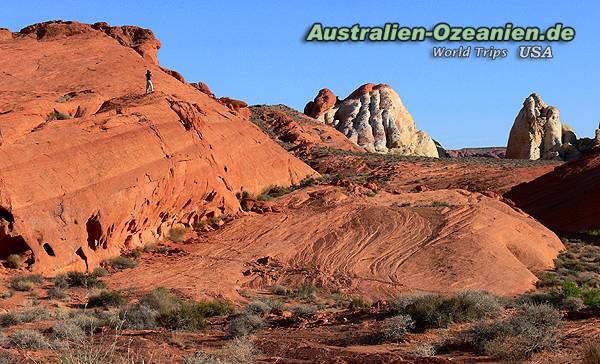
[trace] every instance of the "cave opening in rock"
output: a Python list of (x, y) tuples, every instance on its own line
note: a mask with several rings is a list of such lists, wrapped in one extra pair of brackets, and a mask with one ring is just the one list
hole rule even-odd
[(49, 256), (55, 256), (55, 254), (52, 248), (49, 244), (50, 243), (44, 243), (43, 246), (43, 248)]
[(99, 221), (99, 215), (92, 215), (86, 222), (87, 237), (87, 241), (88, 245), (92, 250), (96, 250), (100, 244), (101, 240), (102, 232), (102, 227)]
[(79, 247), (75, 253), (85, 262), (86, 267), (86, 271), (88, 271), (89, 267), (88, 266), (88, 261), (86, 256), (81, 247)]
[(13, 254), (24, 255), (31, 252), (31, 248), (27, 244), (22, 236), (9, 236), (0, 231), (0, 260), (5, 260), (8, 256)]

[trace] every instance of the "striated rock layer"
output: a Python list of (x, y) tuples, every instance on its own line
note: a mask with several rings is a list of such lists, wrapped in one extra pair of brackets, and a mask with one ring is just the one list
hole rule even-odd
[[(315, 173), (311, 168), (286, 152), (244, 117), (244, 104), (229, 102), (226, 106), (162, 70), (158, 64), (156, 53), (160, 45), (149, 30), (133, 27), (110, 27), (104, 23), (89, 25), (70, 22), (51, 22), (28, 27), (18, 33), (0, 37), (0, 181), (0, 259), (12, 253), (33, 252), (33, 271), (44, 273), (91, 268), (107, 257), (119, 254), (120, 250), (151, 242), (165, 234), (174, 223), (192, 224), (210, 216), (237, 212), (240, 208), (234, 193), (243, 190), (255, 193), (270, 185), (289, 185)], [(156, 92), (144, 96), (145, 70), (152, 70)]]
[(504, 196), (515, 202), (517, 206), (530, 214), (555, 231), (574, 233), (585, 232), (596, 234), (600, 227), (600, 193), (600, 149), (596, 148), (593, 152), (579, 160), (570, 162), (557, 167), (551, 172), (543, 175), (533, 181), (516, 186)]
[(402, 292), (415, 290), (439, 292), (455, 292), (467, 289), (482, 289), (504, 295), (512, 295), (532, 289), (537, 279), (533, 273), (553, 267), (553, 260), (564, 246), (555, 234), (527, 215), (513, 209), (498, 199), (462, 190), (446, 190), (393, 194), (381, 192), (372, 197), (331, 186), (317, 186), (297, 191), (276, 201), (273, 209), (279, 212), (260, 215), (248, 215), (232, 222), (210, 235), (203, 244), (197, 244), (191, 254), (178, 259), (178, 263), (166, 270), (164, 265), (156, 262), (114, 275), (110, 279), (116, 282), (126, 282), (125, 287), (143, 291), (161, 285), (175, 288), (193, 296), (205, 295), (240, 299), (236, 292), (249, 288), (266, 289), (277, 283), (291, 288), (308, 282), (327, 289), (342, 289), (345, 294), (359, 294), (364, 297), (386, 299)]
[(304, 111), (307, 115), (318, 119), (342, 132), (352, 141), (370, 152), (393, 153), (404, 155), (439, 157), (438, 151), (435, 143), (427, 133), (417, 130), (413, 118), (403, 104), (399, 96), (390, 86), (383, 84), (364, 84), (341, 102), (327, 89), (321, 90), (314, 100), (307, 104)]

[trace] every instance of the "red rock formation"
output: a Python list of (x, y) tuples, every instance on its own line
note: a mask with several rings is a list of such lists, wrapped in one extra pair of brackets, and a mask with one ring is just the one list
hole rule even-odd
[[(49, 274), (67, 270), (92, 268), (105, 258), (119, 254), (122, 249), (132, 248), (152, 241), (167, 233), (171, 225), (178, 223), (190, 225), (201, 219), (215, 215), (236, 213), (240, 208), (235, 192), (242, 190), (257, 193), (269, 185), (290, 185), (315, 172), (273, 142), (246, 119), (190, 86), (165, 73), (157, 64), (156, 53), (160, 43), (152, 37), (151, 31), (133, 27), (110, 27), (105, 24), (88, 25), (70, 22), (51, 22), (31, 26), (0, 41), (0, 72), (6, 76), (0, 78), (0, 214), (0, 258), (31, 249), (34, 255), (33, 271)], [(144, 96), (145, 69), (153, 72), (156, 92)]]
[(323, 114), (329, 110), (334, 107), (337, 102), (337, 98), (332, 91), (327, 88), (323, 88), (325, 89), (320, 90), (314, 100), (307, 103), (304, 109), (304, 113), (309, 116), (317, 119), (321, 118)]
[(564, 232), (583, 232), (600, 229), (600, 193), (600, 149), (596, 148), (592, 154), (586, 156), (579, 160), (570, 162), (557, 167), (552, 171), (530, 182), (520, 184), (504, 195), (519, 207), (530, 214), (555, 231)]
[(215, 96), (211, 91), (206, 83), (199, 81), (201, 82), (195, 83), (190, 83), (190, 85), (194, 87), (200, 91), (201, 92), (207, 95), (212, 98), (215, 98)]

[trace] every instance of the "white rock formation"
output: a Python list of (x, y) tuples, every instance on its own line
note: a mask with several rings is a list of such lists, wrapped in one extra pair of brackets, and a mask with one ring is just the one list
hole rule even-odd
[(413, 118), (403, 104), (399, 96), (390, 86), (383, 84), (366, 84), (355, 90), (352, 94), (342, 101), (333, 103), (334, 98), (329, 90), (322, 90), (314, 101), (308, 102), (305, 112), (308, 116), (314, 117), (335, 128), (346, 135), (353, 142), (371, 152), (388, 153), (419, 156), (439, 157), (438, 151), (434, 142), (427, 133), (417, 130)]

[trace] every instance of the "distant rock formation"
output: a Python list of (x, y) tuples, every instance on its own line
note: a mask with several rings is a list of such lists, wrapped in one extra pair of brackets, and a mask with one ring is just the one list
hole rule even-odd
[(427, 133), (417, 130), (412, 117), (403, 104), (397, 93), (389, 86), (385, 84), (364, 84), (341, 102), (329, 89), (322, 89), (316, 97), (306, 105), (304, 112), (309, 116), (317, 119), (333, 127), (344, 134), (352, 141), (370, 152), (389, 153), (419, 156), (440, 157), (434, 141)]
[(516, 118), (510, 133), (505, 157), (511, 159), (551, 160), (549, 159), (568, 160), (579, 159), (583, 153), (587, 152), (597, 144), (596, 140), (585, 138), (578, 139), (574, 131), (567, 125), (561, 122), (559, 110), (555, 107), (547, 105), (536, 92), (524, 100), (523, 106)]
[(505, 158), (506, 151), (506, 147), (484, 147), (480, 148), (464, 148), (457, 150), (447, 150), (448, 156), (452, 158), (471, 157), (491, 158), (498, 159)]

